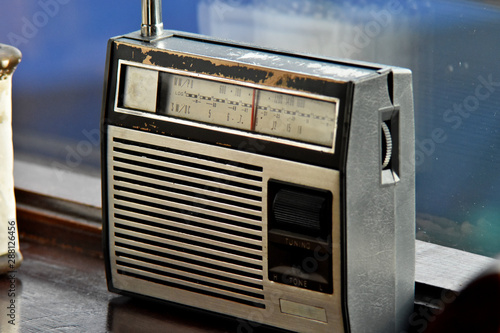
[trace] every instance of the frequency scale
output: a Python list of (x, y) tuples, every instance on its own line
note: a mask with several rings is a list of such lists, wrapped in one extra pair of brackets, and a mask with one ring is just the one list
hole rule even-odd
[(108, 287), (112, 292), (183, 304), (239, 318), (244, 329), (265, 325), (301, 332), (399, 332), (404, 330), (413, 307), (415, 215), (414, 178), (414, 132), (411, 72), (405, 69), (380, 65), (322, 58), (273, 50), (187, 33), (163, 30), (160, 1), (143, 1), (143, 23), (141, 31), (111, 39), (109, 43), (102, 116), (103, 237)]
[[(332, 148), (336, 131), (338, 108), (338, 99), (334, 97), (320, 96), (311, 93), (286, 91), (282, 88), (264, 88), (256, 84), (243, 83), (227, 78), (215, 78), (211, 76), (173, 71), (160, 71), (143, 69), (130, 65), (125, 76), (124, 97), (123, 104), (125, 108), (143, 110), (173, 118), (183, 119), (211, 125), (253, 133), (260, 138), (264, 135), (272, 136), (274, 141), (279, 138), (326, 147), (326, 152)], [(157, 110), (156, 93), (160, 94)], [(156, 86), (161, 86), (158, 92)]]

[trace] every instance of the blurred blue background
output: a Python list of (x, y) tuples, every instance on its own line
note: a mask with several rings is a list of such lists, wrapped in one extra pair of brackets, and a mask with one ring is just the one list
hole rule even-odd
[[(77, 167), (92, 172), (99, 169), (99, 147), (95, 143), (90, 150), (88, 144), (77, 146), (82, 141), (94, 143), (93, 136), (85, 133), (94, 133), (98, 130), (101, 105), (107, 40), (112, 37), (140, 29), (141, 20), (141, 1), (109, 1), (39, 0), (30, 2), (14, 1), (2, 5), (0, 16), (0, 42), (18, 47), (23, 54), (23, 59), (14, 76), (13, 107), (14, 142), (17, 156), (36, 156), (50, 163), (54, 160), (61, 161), (64, 167), (73, 168)], [(164, 11), (165, 20), (171, 23), (173, 28), (197, 32), (197, 1), (190, 0), (179, 2), (171, 2), (170, 9)]]
[[(415, 113), (417, 140), (417, 238), (490, 256), (500, 253), (500, 156), (499, 152), (500, 138), (500, 9), (493, 1), (467, 1), (357, 0), (353, 1), (313, 0), (200, 0), (164, 1), (164, 21), (167, 28), (205, 34), (282, 49), (328, 56), (370, 61), (411, 68), (414, 74)], [(42, 0), (30, 2), (14, 1), (4, 4), (0, 17), (0, 42), (17, 46), (23, 53), (23, 61), (14, 75), (14, 138), (16, 157), (35, 156), (57, 167), (70, 169), (78, 168), (97, 173), (99, 166), (99, 147), (94, 137), (99, 125), (107, 39), (136, 30), (140, 28), (140, 1), (108, 1)]]

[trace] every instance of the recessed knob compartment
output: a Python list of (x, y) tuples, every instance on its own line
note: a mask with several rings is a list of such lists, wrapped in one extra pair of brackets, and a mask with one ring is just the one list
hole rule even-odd
[(394, 184), (398, 182), (400, 178), (400, 147), (399, 143), (400, 137), (399, 108), (395, 107), (392, 107), (381, 110), (380, 115), (380, 163), (381, 183), (384, 185)]
[(269, 204), (268, 211), (268, 263), (269, 279), (275, 282), (290, 285), (295, 287), (327, 293), (332, 293), (332, 246), (331, 242), (332, 228), (332, 195), (329, 191), (271, 180), (268, 185), (268, 200)]
[(381, 122), (382, 134), (382, 169), (386, 169), (390, 168), (390, 164), (392, 155), (392, 139), (390, 127), (390, 122)]

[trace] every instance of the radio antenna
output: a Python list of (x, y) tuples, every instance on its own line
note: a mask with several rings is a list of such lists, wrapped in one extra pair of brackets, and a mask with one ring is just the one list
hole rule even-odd
[(141, 35), (144, 37), (153, 37), (161, 35), (163, 32), (162, 9), (162, 4), (161, 0), (142, 0), (142, 16)]

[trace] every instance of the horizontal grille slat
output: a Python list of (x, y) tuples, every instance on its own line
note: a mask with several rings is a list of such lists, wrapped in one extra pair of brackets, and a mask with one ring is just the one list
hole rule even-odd
[(193, 179), (218, 183), (223, 183), (231, 185), (237, 188), (245, 188), (258, 191), (261, 181), (257, 181), (246, 179), (244, 183), (242, 178), (232, 176), (219, 174), (204, 170), (200, 170), (191, 168), (180, 168), (176, 165), (164, 162), (158, 162), (158, 161), (146, 158), (138, 158), (134, 156), (130, 156), (120, 153), (114, 152), (114, 160), (130, 166), (145, 167), (150, 170), (161, 171), (167, 174), (177, 174), (177, 176), (183, 176), (193, 180)]
[(190, 196), (184, 194), (180, 194), (158, 190), (154, 191), (150, 188), (138, 185), (130, 184), (121, 185), (117, 183), (114, 187), (115, 190), (130, 193), (136, 194), (143, 197), (153, 197), (160, 200), (160, 202), (174, 202), (178, 203), (215, 211), (224, 212), (230, 214), (234, 214), (245, 217), (253, 218), (254, 215), (260, 219), (261, 213), (261, 209), (248, 209), (240, 206), (223, 203), (208, 199), (201, 198), (194, 194)]
[(131, 165), (118, 161), (114, 161), (114, 170), (131, 174), (133, 175), (148, 176), (152, 179), (157, 179), (169, 182), (184, 184), (196, 187), (207, 188), (213, 188), (216, 193), (217, 189), (225, 191), (225, 193), (236, 195), (242, 195), (247, 198), (258, 198), (261, 193), (261, 189), (254, 189), (254, 187), (246, 188), (239, 187), (225, 182), (218, 182), (210, 180), (206, 180), (202, 182), (198, 179), (195, 178), (168, 172), (161, 170), (154, 170), (145, 166)]
[(243, 169), (233, 165), (225, 164), (223, 170), (220, 164), (205, 160), (202, 160), (186, 156), (167, 153), (162, 156), (157, 155), (157, 152), (151, 149), (134, 146), (120, 144), (116, 144), (114, 150), (115, 152), (122, 153), (126, 155), (142, 157), (160, 161), (166, 162), (172, 165), (176, 164), (188, 167), (192, 170), (204, 170), (213, 172), (217, 174), (225, 174), (225, 175), (251, 179), (252, 180), (261, 181), (261, 172)]
[(223, 165), (241, 170), (262, 172), (262, 167), (235, 161), (215, 157), (190, 151), (175, 149), (169, 147), (157, 145), (150, 143), (136, 141), (117, 137), (113, 137), (113, 147), (137, 147), (145, 151), (150, 151), (149, 149), (157, 153), (162, 153), (166, 156), (171, 153), (180, 158), (193, 158), (197, 160), (203, 161), (203, 163), (214, 163), (219, 166)]
[(240, 257), (244, 257), (252, 259), (261, 260), (261, 251), (253, 249), (249, 247), (245, 248), (243, 247), (211, 240), (200, 237), (185, 234), (178, 232), (170, 232), (167, 234), (162, 234), (142, 228), (141, 229), (127, 226), (117, 222), (117, 226), (120, 230), (119, 234), (117, 232), (116, 236), (120, 237), (119, 235), (131, 235), (137, 237), (145, 237), (157, 242), (166, 241), (188, 244), (191, 246), (197, 246), (206, 250), (210, 249), (219, 252), (226, 252), (234, 254)]
[[(135, 184), (150, 188), (157, 189), (169, 192), (184, 194), (193, 194), (198, 197), (209, 198), (212, 200), (224, 203), (228, 203), (246, 208), (253, 209), (262, 207), (260, 198), (248, 199), (241, 196), (227, 194), (213, 189), (196, 187), (173, 183), (160, 180), (158, 178), (154, 179), (151, 177), (146, 177), (135, 174), (133, 179), (125, 173), (119, 172), (115, 172), (114, 180), (115, 184)], [(215, 192), (217, 196), (213, 196)]]
[(124, 238), (117, 239), (116, 245), (130, 249), (140, 250), (142, 252), (161, 255), (181, 257), (185, 256), (186, 262), (190, 262), (193, 260), (203, 261), (212, 265), (224, 267), (223, 271), (231, 270), (235, 271), (246, 272), (248, 276), (253, 276), (257, 275), (261, 276), (262, 272), (262, 262), (258, 260), (249, 260), (233, 255), (227, 255), (216, 252), (217, 251), (208, 250), (194, 246), (188, 249), (185, 248), (174, 242), (168, 243), (160, 243), (152, 241), (144, 244), (144, 240), (132, 236), (128, 236)]
[(204, 229), (205, 233), (212, 231), (219, 233), (225, 234), (229, 237), (242, 237), (251, 240), (262, 241), (261, 232), (260, 228), (256, 229), (245, 227), (234, 226), (234, 228), (232, 228), (226, 224), (192, 217), (188, 219), (175, 217), (174, 216), (160, 215), (147, 211), (134, 209), (130, 207), (125, 207), (118, 205), (115, 208), (115, 218), (123, 219), (131, 221), (141, 220), (141, 222), (147, 220), (149, 225), (154, 226), (162, 226), (166, 225), (181, 226), (186, 225), (188, 229), (191, 227), (200, 229)]
[(234, 245), (236, 250), (242, 247), (246, 247), (262, 252), (262, 241), (240, 237), (213, 231), (211, 234), (202, 228), (196, 227), (192, 227), (188, 225), (184, 226), (180, 226), (171, 224), (149, 223), (141, 219), (120, 215), (121, 216), (116, 216), (115, 223), (122, 225), (124, 229), (131, 230), (140, 230), (148, 233), (148, 234), (161, 236), (163, 234), (167, 234), (171, 238), (178, 237), (183, 235), (193, 241), (205, 240), (208, 236), (213, 241), (209, 246), (227, 246)]
[(119, 193), (113, 192), (116, 197), (115, 201), (117, 206), (123, 205), (122, 206), (135, 208), (145, 210), (149, 210), (156, 213), (166, 215), (173, 214), (177, 214), (187, 219), (191, 216), (199, 217), (208, 220), (218, 221), (224, 223), (229, 223), (229, 221), (235, 221), (235, 223), (257, 226), (255, 229), (260, 228), (261, 222), (259, 221), (238, 216), (234, 216), (217, 212), (209, 211), (196, 208), (191, 210), (189, 206), (178, 205), (176, 206), (167, 206), (163, 204), (156, 203), (149, 200), (144, 200), (144, 198), (135, 198), (132, 196), (125, 196)]
[(173, 287), (196, 293), (213, 297), (227, 300), (259, 308), (265, 308), (265, 304), (261, 303), (261, 299), (255, 299), (247, 297), (240, 295), (230, 295), (227, 293), (220, 293), (217, 289), (207, 288), (196, 286), (192, 287), (186, 283), (177, 283), (167, 280), (158, 278), (153, 274), (139, 270), (130, 269), (128, 270), (119, 269), (116, 271), (120, 274), (132, 277), (150, 282), (159, 284), (164, 285), (169, 287)]
[(151, 140), (146, 142), (133, 140), (135, 131), (120, 129), (124, 137), (113, 136), (109, 144), (109, 201), (113, 211), (110, 216), (112, 220), (116, 271), (121, 275), (135, 278), (148, 283), (159, 284), (252, 306), (263, 307), (263, 268), (262, 207), (263, 170), (261, 166), (237, 162), (219, 157), (215, 154), (204, 152), (209, 146), (158, 136), (144, 136)]
[(167, 265), (166, 263), (139, 257), (132, 258), (123, 256), (120, 256), (118, 260), (118, 265), (127, 266), (140, 266), (140, 269), (144, 269), (147, 271), (158, 271), (162, 275), (177, 279), (184, 280), (201, 285), (212, 286), (219, 289), (238, 293), (239, 292), (258, 298), (258, 297), (262, 297), (262, 290), (263, 288), (261, 284), (249, 284), (242, 280), (227, 279), (227, 276), (220, 276), (214, 277), (214, 274), (210, 274), (202, 271), (190, 271), (185, 265), (184, 267), (176, 265), (173, 267), (175, 265)]
[(145, 258), (155, 259), (162, 262), (183, 263), (189, 267), (197, 268), (199, 270), (203, 269), (220, 274), (227, 274), (235, 279), (240, 279), (249, 283), (256, 284), (262, 281), (262, 270), (248, 268), (215, 260), (207, 258), (200, 259), (199, 257), (184, 253), (186, 252), (168, 251), (162, 252), (153, 250), (130, 244), (130, 242), (125, 241), (117, 243), (116, 247), (117, 255), (120, 257), (133, 255), (137, 257), (141, 256)]
[(219, 280), (225, 282), (229, 285), (240, 285), (248, 287), (248, 291), (253, 292), (257, 289), (263, 289), (261, 280), (257, 280), (242, 276), (231, 274), (232, 273), (223, 272), (205, 267), (186, 263), (182, 261), (169, 260), (164, 258), (153, 256), (139, 252), (127, 250), (129, 251), (117, 252), (120, 261), (128, 262), (126, 260), (134, 260), (131, 262), (144, 262), (166, 269), (178, 272), (178, 275), (184, 272), (188, 273), (197, 278), (204, 279), (205, 277), (211, 281)]

